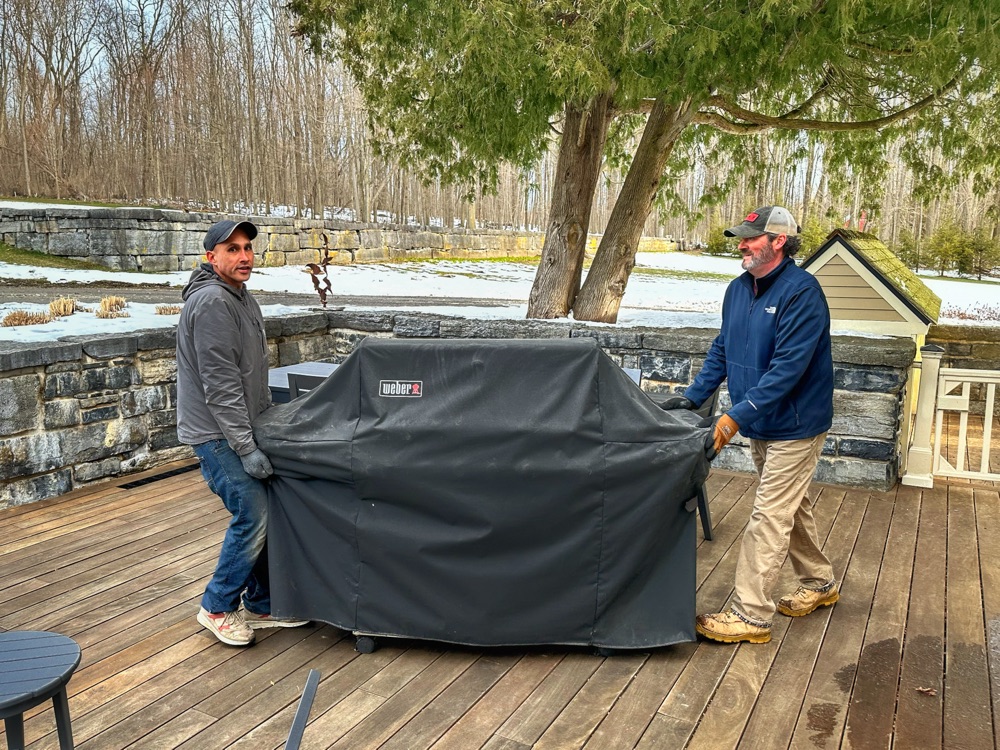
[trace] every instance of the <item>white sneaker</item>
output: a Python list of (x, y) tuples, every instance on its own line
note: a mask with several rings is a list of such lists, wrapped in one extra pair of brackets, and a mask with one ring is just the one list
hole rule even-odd
[(202, 607), (197, 616), (198, 622), (211, 632), (223, 643), (234, 646), (247, 646), (252, 644), (255, 639), (254, 632), (245, 621), (240, 611), (216, 614), (210, 613)]
[(257, 614), (248, 610), (241, 604), (239, 612), (244, 622), (252, 629), (262, 629), (279, 627), (284, 628), (300, 627), (310, 624), (310, 620), (304, 620), (274, 617), (269, 614)]

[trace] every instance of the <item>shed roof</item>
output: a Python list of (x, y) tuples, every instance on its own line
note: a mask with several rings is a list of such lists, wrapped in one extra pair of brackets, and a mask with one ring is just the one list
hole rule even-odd
[(927, 323), (936, 323), (940, 313), (941, 299), (915, 274), (875, 235), (855, 230), (839, 228), (832, 231), (823, 244), (812, 254), (803, 261), (802, 267), (806, 268), (820, 258), (836, 245), (846, 247), (857, 259), (883, 282), (888, 290)]

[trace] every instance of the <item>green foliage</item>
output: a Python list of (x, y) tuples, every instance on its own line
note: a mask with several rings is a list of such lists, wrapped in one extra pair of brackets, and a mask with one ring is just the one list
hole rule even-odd
[[(576, 138), (578, 134), (557, 132), (566, 106), (585, 110), (597, 94), (612, 93), (614, 122), (607, 143), (608, 166), (625, 171), (649, 100), (662, 95), (671, 103), (693, 100), (698, 111), (695, 121), (662, 147), (672, 149), (655, 205), (671, 215), (687, 205), (672, 189), (678, 169), (724, 167), (691, 218), (696, 219), (720, 199), (742, 173), (753, 186), (759, 172), (754, 167), (771, 156), (759, 134), (767, 127), (769, 144), (785, 143), (793, 157), (818, 144), (833, 191), (844, 194), (849, 184), (861, 184), (863, 205), (878, 208), (888, 142), (902, 138), (901, 158), (917, 173), (921, 194), (934, 195), (963, 172), (975, 174), (977, 191), (988, 191), (1000, 173), (1000, 109), (992, 103), (1000, 71), (1000, 45), (996, 44), (1000, 4), (978, 0), (880, 2), (853, 0), (817, 4), (812, 0), (748, 3), (744, 0), (641, 2), (634, 0), (477, 0), (291, 0), (298, 29), (319, 53), (340, 56), (361, 88), (378, 151), (433, 179), (488, 187), (496, 182), (498, 162), (531, 165), (555, 137)], [(959, 167), (946, 172), (927, 157), (936, 152)], [(864, 129), (848, 129), (847, 123), (872, 123)], [(903, 110), (910, 114), (904, 121), (890, 118)]]
[(985, 276), (992, 276), (1000, 266), (1000, 243), (982, 228), (969, 233), (959, 228), (951, 218), (947, 218), (935, 232), (925, 242), (920, 256), (912, 248), (912, 237), (908, 235), (901, 239), (901, 246), (897, 251), (903, 261), (913, 268), (919, 260), (925, 267), (934, 269), (940, 274), (953, 271), (964, 277), (975, 277), (980, 280)]
[(980, 228), (968, 236), (969, 254), (971, 258), (971, 265), (970, 274), (981, 280), (984, 275), (993, 276), (1000, 265), (1000, 241), (988, 234), (984, 229)]
[(706, 254), (714, 256), (742, 257), (738, 247), (738, 241), (734, 238), (729, 238), (724, 235), (724, 227), (718, 226), (713, 228), (709, 231), (706, 248), (702, 251)]
[(911, 231), (907, 229), (903, 229), (900, 233), (897, 245), (890, 248), (908, 268), (918, 271), (925, 266), (919, 248)]
[(959, 263), (965, 244), (960, 230), (951, 218), (946, 218), (924, 243), (923, 250), (925, 255), (924, 262), (925, 266), (936, 271), (943, 276), (946, 272), (958, 269)]
[(823, 244), (829, 234), (835, 227), (828, 221), (824, 221), (818, 218), (811, 216), (802, 227), (801, 238), (802, 236), (802, 247), (797, 257), (805, 258), (809, 256)]

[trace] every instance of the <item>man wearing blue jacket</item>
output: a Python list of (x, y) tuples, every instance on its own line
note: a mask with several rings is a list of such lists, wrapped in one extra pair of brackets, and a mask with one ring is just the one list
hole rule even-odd
[[(725, 236), (738, 237), (744, 273), (731, 282), (724, 298), (721, 330), (709, 350), (703, 367), (681, 399), (672, 399), (674, 408), (700, 406), (726, 379), (733, 407), (715, 421), (712, 448), (718, 454), (738, 430), (749, 440), (752, 458), (760, 478), (753, 509), (742, 542), (737, 566), (734, 598), (727, 612), (698, 615), (695, 628), (703, 637), (724, 642), (767, 643), (771, 637), (771, 622), (775, 609), (788, 616), (802, 616), (840, 599), (831, 564), (819, 546), (812, 505), (807, 491), (833, 417), (833, 377), (829, 307), (816, 278), (796, 266), (792, 258), (800, 248), (799, 227), (787, 209), (770, 205), (751, 212), (739, 225), (725, 230)], [(785, 558), (790, 556), (800, 587), (774, 604), (772, 591)]]

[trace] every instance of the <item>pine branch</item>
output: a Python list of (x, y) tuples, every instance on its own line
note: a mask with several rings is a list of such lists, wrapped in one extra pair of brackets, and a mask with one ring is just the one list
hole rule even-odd
[(711, 97), (708, 104), (731, 115), (733, 119), (729, 119), (718, 112), (699, 112), (693, 122), (709, 125), (729, 134), (743, 135), (761, 132), (768, 129), (811, 130), (834, 132), (844, 132), (876, 129), (902, 121), (929, 107), (958, 86), (962, 71), (941, 87), (922, 99), (909, 106), (887, 115), (869, 120), (847, 122), (801, 119), (793, 114), (802, 110), (801, 106), (784, 115), (772, 116), (745, 109), (718, 96)]

